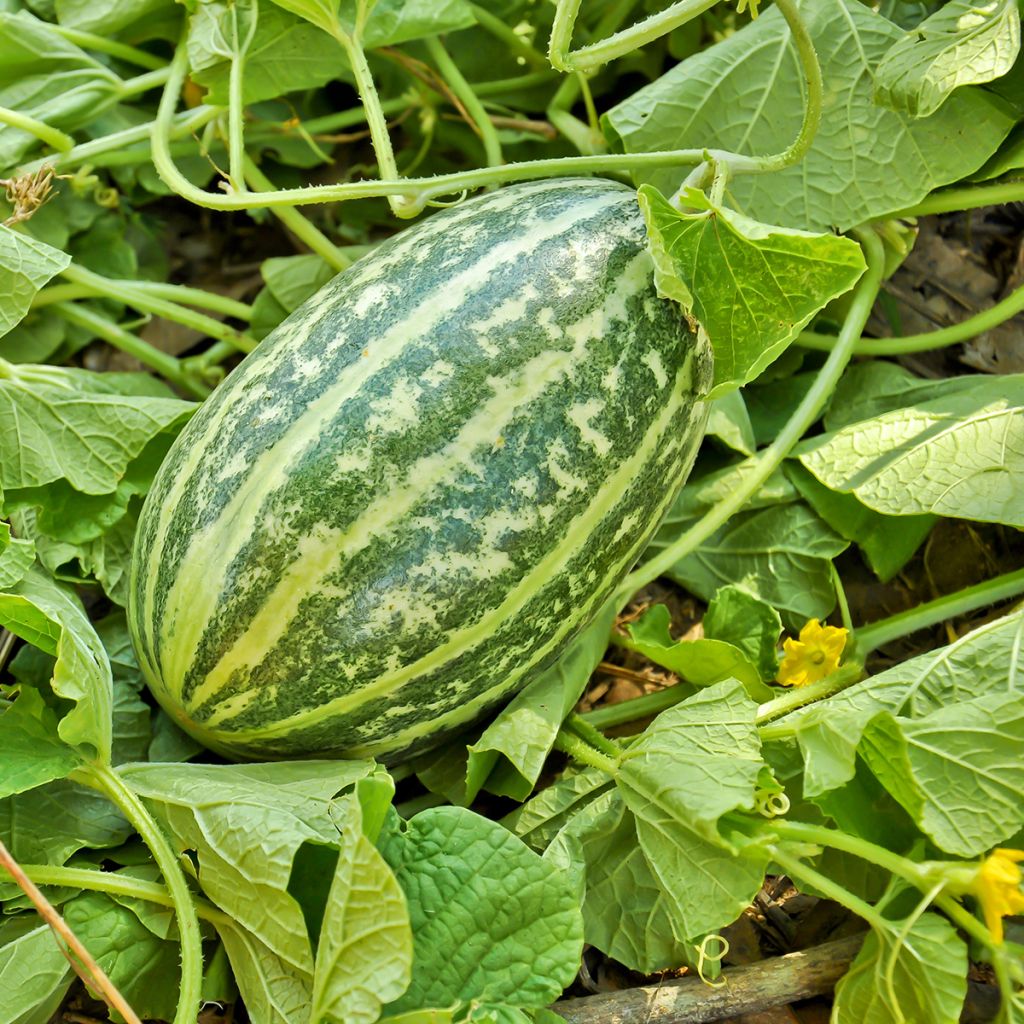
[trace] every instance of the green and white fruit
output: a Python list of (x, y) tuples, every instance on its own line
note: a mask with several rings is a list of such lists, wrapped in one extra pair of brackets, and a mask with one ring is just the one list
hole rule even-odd
[(182, 727), (214, 750), (236, 758), (379, 755), (391, 761), (465, 726), (524, 686), (590, 621), (629, 569), (682, 485), (704, 430), (711, 358), (706, 340), (691, 332), (675, 305), (659, 299), (634, 191), (601, 179), (562, 179), (515, 186), (466, 202), (396, 236), (326, 286), (270, 335), (207, 401), (173, 446), (144, 505), (134, 553), (129, 617), (140, 663), (154, 695)]

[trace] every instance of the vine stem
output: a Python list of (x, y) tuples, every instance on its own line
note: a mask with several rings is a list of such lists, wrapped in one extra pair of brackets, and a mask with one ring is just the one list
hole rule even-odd
[(561, 728), (557, 734), (554, 743), (555, 748), (567, 754), (584, 765), (598, 769), (613, 777), (617, 774), (617, 760), (599, 751), (567, 728)]
[(66, 152), (73, 148), (75, 144), (73, 138), (62, 131), (49, 125), (42, 121), (6, 107), (0, 106), (0, 123), (29, 133), (53, 148), (61, 152)]
[[(170, 301), (210, 309), (238, 319), (251, 320), (252, 306), (217, 293), (193, 287), (162, 282), (137, 280), (123, 281), (108, 279), (112, 285), (124, 285), (134, 291)], [(31, 308), (36, 309), (59, 302), (65, 302), (77, 299), (95, 297), (97, 291), (84, 284), (68, 283), (48, 286), (36, 293), (31, 302)], [(231, 346), (232, 351), (237, 351), (237, 346)]]
[[(860, 338), (855, 345), (855, 354), (869, 356), (892, 356), (930, 350), (948, 346), (968, 340), (1007, 321), (1024, 309), (1024, 285), (1021, 285), (1005, 298), (989, 308), (961, 322), (932, 331), (899, 337), (881, 338)], [(805, 330), (798, 336), (795, 343), (801, 347), (821, 351), (829, 351), (835, 340), (833, 336)]]
[(788, 690), (776, 698), (762, 704), (758, 708), (755, 720), (759, 727), (762, 740), (774, 738), (765, 724), (773, 719), (840, 692), (849, 686), (863, 678), (863, 666), (856, 661), (844, 665), (824, 678), (805, 686)]
[(403, 215), (414, 215), (434, 198), (490, 185), (567, 174), (643, 170), (671, 166), (687, 166), (702, 163), (707, 157), (728, 163), (732, 174), (757, 172), (762, 169), (759, 158), (720, 150), (690, 149), (671, 150), (654, 153), (616, 154), (541, 159), (420, 178), (384, 179), (248, 193), (244, 196), (213, 193), (194, 185), (179, 171), (172, 158), (169, 141), (178, 99), (188, 67), (187, 48), (180, 44), (173, 59), (151, 132), (152, 161), (160, 177), (174, 193), (202, 207), (221, 210), (269, 208), (387, 196), (403, 196), (412, 201), (403, 206)]
[(64, 26), (58, 23), (48, 22), (46, 31), (55, 33), (80, 47), (106, 53), (123, 61), (152, 70), (159, 70), (167, 66), (167, 61), (155, 55), (127, 44), (121, 43), (93, 33)]
[(582, 0), (559, 0), (549, 40), (549, 62), (560, 71), (592, 71), (659, 38), (711, 8), (718, 0), (681, 0), (608, 37), (574, 51), (570, 50), (571, 38)]
[(472, 2), (469, 6), (479, 26), (502, 42), (517, 56), (537, 70), (547, 69), (547, 62), (544, 56), (536, 50), (501, 19), (487, 9)]
[[(147, 881), (119, 873), (89, 869), (37, 864), (21, 864), (21, 869), (32, 882), (40, 886), (59, 886), (122, 896), (141, 900), (174, 909), (174, 900), (167, 888), (159, 883)], [(216, 926), (233, 925), (233, 919), (204, 899), (192, 897), (198, 917)]]
[(70, 778), (102, 793), (122, 811), (144, 841), (161, 872), (174, 906), (181, 944), (181, 982), (179, 1000), (173, 1024), (194, 1024), (200, 1003), (203, 974), (203, 961), (200, 929), (195, 905), (182, 869), (167, 838), (135, 792), (125, 783), (112, 767), (99, 765), (90, 765), (75, 771)]
[(250, 352), (255, 348), (257, 343), (255, 339), (216, 319), (195, 311), (163, 298), (149, 289), (139, 289), (130, 281), (108, 279), (77, 264), (71, 264), (60, 273), (64, 279), (92, 290), (93, 294), (123, 302), (141, 311), (150, 313), (192, 328), (206, 335), (233, 344), (239, 351)]
[(1019, 595), (1024, 592), (1024, 568), (993, 578), (860, 628), (855, 632), (855, 640), (859, 654), (863, 656), (875, 649), (918, 630), (932, 626), (951, 618)]
[(891, 931), (891, 926), (875, 908), (787, 851), (774, 844), (768, 848), (773, 860), (795, 881), (803, 879), (828, 898), (852, 911), (878, 931), (883, 932)]
[(881, 241), (873, 231), (866, 230), (857, 232), (865, 251), (867, 268), (856, 288), (845, 320), (834, 347), (808, 392), (773, 442), (751, 462), (746, 464), (737, 486), (730, 495), (717, 504), (674, 542), (627, 576), (621, 585), (619, 596), (624, 600), (668, 570), (681, 559), (695, 550), (734, 514), (742, 508), (786, 457), (792, 448), (817, 418), (851, 357), (853, 347), (867, 320), (880, 287), (884, 266), (884, 251)]
[[(271, 211), (291, 233), (308, 246), (311, 251), (322, 258), (330, 267), (339, 272), (350, 266), (353, 260), (348, 257), (301, 212), (291, 207), (273, 207)], [(273, 184), (250, 157), (243, 156), (243, 169), (246, 179), (259, 189), (274, 189)]]
[(496, 129), (480, 100), (460, 71), (437, 36), (429, 36), (426, 41), (426, 47), (442, 76), (465, 107), (475, 124), (483, 144), (486, 164), (490, 166), (500, 165), (505, 161)]
[(11, 877), (32, 903), (39, 914), (54, 933), (77, 958), (78, 962), (65, 951), (65, 955), (75, 972), (87, 985), (99, 992), (109, 1007), (121, 1015), (128, 1024), (141, 1024), (139, 1017), (127, 1001), (58, 912), (40, 891), (33, 881), (11, 855), (4, 843), (0, 839), (0, 865)]
[(209, 396), (211, 390), (182, 369), (180, 361), (174, 357), (159, 351), (119, 325), (84, 306), (72, 303), (58, 302), (52, 308), (65, 319), (87, 329), (116, 348), (132, 356), (197, 398), (203, 399)]
[(918, 203), (889, 215), (895, 218), (908, 218), (940, 213), (957, 212), (1020, 201), (1024, 201), (1024, 180), (998, 182), (994, 184), (947, 189), (933, 193)]
[(570, 713), (565, 720), (564, 725), (597, 750), (613, 758), (618, 758), (622, 752), (622, 747), (615, 741), (606, 736), (590, 722), (575, 713)]

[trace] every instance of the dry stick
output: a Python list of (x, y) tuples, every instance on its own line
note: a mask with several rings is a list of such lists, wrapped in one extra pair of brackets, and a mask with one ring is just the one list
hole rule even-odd
[(713, 988), (696, 977), (688, 977), (663, 983), (557, 1002), (552, 1008), (570, 1024), (706, 1024), (739, 1014), (759, 1011), (830, 992), (845, 973), (864, 940), (864, 934), (859, 934), (795, 953), (725, 970)]
[(57, 911), (15, 861), (4, 843), (0, 839), (0, 865), (10, 874), (58, 939), (58, 945), (61, 939), (81, 963), (76, 963), (75, 959), (62, 949), (72, 967), (86, 985), (99, 992), (110, 1008), (120, 1014), (128, 1024), (141, 1024), (140, 1019), (119, 991)]

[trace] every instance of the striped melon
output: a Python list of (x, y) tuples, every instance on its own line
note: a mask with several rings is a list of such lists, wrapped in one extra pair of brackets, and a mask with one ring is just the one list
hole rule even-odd
[(525, 685), (591, 619), (631, 566), (686, 477), (704, 428), (711, 356), (671, 303), (658, 299), (635, 192), (604, 179), (564, 179), (518, 185), (467, 202), (399, 234), (326, 286), (263, 341), (194, 416), (168, 455), (142, 512), (133, 558), (129, 617), (140, 663), (156, 699), (200, 742), (232, 758), (378, 755), (390, 761), (466, 725)]

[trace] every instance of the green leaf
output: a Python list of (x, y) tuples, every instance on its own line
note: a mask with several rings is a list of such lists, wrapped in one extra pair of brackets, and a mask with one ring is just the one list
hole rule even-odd
[(309, 1020), (312, 980), (310, 974), (275, 954), (270, 948), (249, 931), (227, 919), (217, 924), (217, 930), (229, 958), (232, 970), (248, 1015), (253, 1024), (293, 1024)]
[[(749, 459), (706, 474), (686, 484), (667, 515), (656, 538), (673, 537), (690, 525), (690, 521), (702, 515), (735, 490), (744, 486), (745, 477), (757, 468), (757, 459)], [(753, 510), (795, 502), (800, 496), (781, 469), (776, 469), (743, 508)]]
[(749, 694), (759, 700), (770, 699), (771, 691), (761, 683), (761, 677), (757, 668), (742, 650), (730, 643), (721, 640), (703, 639), (676, 642), (670, 636), (670, 613), (666, 605), (654, 605), (636, 622), (627, 626), (630, 638), (625, 645), (698, 687), (710, 686), (727, 679), (736, 679), (743, 683)]
[(260, 271), (266, 286), (254, 302), (252, 326), (257, 337), (263, 337), (286, 317), (335, 276), (337, 272), (320, 257), (314, 254), (300, 254), (286, 257), (273, 257), (264, 261), (261, 265)]
[(935, 379), (922, 379), (897, 364), (879, 360), (871, 360), (850, 366), (843, 374), (830, 400), (824, 416), (826, 430), (834, 432), (859, 421), (871, 419), (889, 412), (920, 404), (970, 388), (979, 382), (978, 376), (966, 376)]
[(975, 377), (970, 387), (958, 382), (938, 397), (863, 420), (803, 443), (795, 450), (802, 464), (831, 490), (853, 493), (862, 503), (882, 514), (903, 516), (928, 513), (1024, 527), (1024, 373), (991, 378)]
[(603, 794), (573, 816), (561, 833), (561, 837), (572, 836), (578, 843), (576, 861), (584, 869), (585, 897), (582, 905), (585, 941), (632, 969), (646, 973), (677, 968), (687, 962), (686, 937), (675, 934), (670, 901), (650, 867), (638, 842), (636, 821), (618, 792), (611, 791)]
[(112, 34), (144, 18), (147, 31), (152, 33), (153, 23), (156, 19), (168, 20), (167, 16), (175, 14), (177, 7), (173, 0), (56, 0), (57, 20), (65, 27), (87, 31), (97, 31)]
[(517, 809), (502, 819), (502, 824), (538, 852), (543, 851), (574, 815), (592, 802), (602, 792), (611, 788), (613, 783), (605, 773), (589, 768), (578, 771), (571, 768), (559, 778)]
[(543, 1006), (555, 1000), (576, 974), (582, 949), (582, 919), (568, 875), (540, 858), (503, 827), (460, 807), (428, 809), (412, 818), (403, 829), (382, 839), (381, 850), (406, 894), (413, 933), (415, 971), (407, 993), (387, 1008), (388, 1014), (475, 1001), (520, 1006)]
[(116, 808), (103, 796), (90, 789), (62, 780), (53, 782), (26, 793), (18, 794), (0, 801), (0, 836), (16, 860), (23, 863), (38, 863), (62, 865), (75, 853), (84, 848), (107, 849), (121, 846), (135, 831)]
[(60, 720), (57, 731), (63, 741), (89, 758), (109, 762), (112, 742), (111, 721), (113, 694), (110, 664), (101, 643), (76, 596), (37, 568), (33, 568), (10, 592), (0, 595), (0, 624), (29, 643), (56, 658), (50, 685), (54, 693), (75, 705)]
[(69, 265), (72, 259), (65, 253), (33, 238), (0, 224), (0, 324), (0, 337), (6, 334), (25, 317), (35, 295), (45, 284)]
[(172, 1020), (176, 1009), (180, 982), (180, 950), (178, 942), (159, 938), (130, 910), (102, 892), (88, 892), (69, 900), (62, 909), (65, 920), (128, 1002), (142, 1019)]
[[(111, 71), (80, 48), (66, 39), (47, 23), (22, 10), (13, 14), (3, 10), (0, 14), (0, 104), (67, 132), (82, 128), (119, 99), (121, 80)], [(20, 129), (0, 124), (0, 169), (10, 168), (41, 143), (35, 136)]]
[[(371, 6), (363, 34), (363, 43), (366, 48), (389, 46), (469, 27), (475, 24), (476, 19), (471, 6), (466, 0), (377, 0)], [(360, 0), (344, 0), (343, 10), (347, 11), (349, 19), (354, 22), (353, 12)]]
[[(835, 605), (830, 561), (848, 547), (848, 542), (833, 531), (805, 504), (776, 505), (735, 515), (692, 554), (677, 562), (666, 574), (704, 600), (710, 600), (721, 586), (735, 584), (775, 607), (788, 627), (798, 629), (813, 617), (824, 619)], [(663, 549), (691, 523), (674, 521), (670, 515), (650, 545), (656, 550)]]
[(832, 1020), (837, 1024), (902, 1024), (909, 1021), (939, 1024), (957, 1024), (967, 989), (967, 948), (950, 923), (935, 913), (925, 913), (916, 919), (893, 923), (891, 930), (881, 934), (876, 930), (869, 935), (846, 975), (838, 982)]
[(3, 1005), (0, 1018), (7, 1024), (17, 1024), (30, 1013), (48, 1007), (52, 1013), (75, 977), (70, 968), (48, 925), (33, 911), (8, 918), (0, 923), (0, 977), (3, 981)]
[[(133, 765), (121, 770), (126, 782), (147, 801), (180, 850), (194, 850), (198, 859), (200, 884), (207, 896), (281, 959), (302, 973), (313, 973), (313, 957), (301, 907), (287, 889), (296, 852), (306, 842), (336, 846), (339, 831), (331, 815), (332, 798), (374, 770), (373, 762), (312, 762), (247, 765)], [(225, 936), (229, 954), (232, 947)]]
[(314, 975), (311, 1020), (336, 1022), (340, 1024), (375, 1024), (383, 1004), (397, 999), (407, 988), (411, 975), (413, 950), (411, 929), (404, 894), (390, 868), (363, 832), (360, 802), (351, 796), (344, 801), (345, 812), (338, 816), (341, 822), (340, 851), (324, 915), (317, 951)]
[(742, 393), (738, 389), (721, 395), (710, 404), (710, 412), (705, 434), (717, 437), (730, 448), (745, 455), (752, 455), (757, 447), (751, 423)]
[(763, 881), (768, 854), (756, 848), (741, 852), (719, 832), (719, 819), (730, 811), (753, 808), (757, 787), (771, 784), (770, 773), (760, 754), (760, 743), (754, 722), (756, 707), (738, 681), (729, 680), (701, 692), (662, 714), (622, 756), (616, 779), (617, 788), (636, 819), (637, 835), (648, 864), (666, 896), (677, 934), (691, 939), (732, 922), (747, 905)]
[(910, 516), (889, 516), (876, 512), (860, 502), (854, 495), (831, 490), (820, 482), (798, 463), (791, 462), (786, 465), (787, 474), (803, 497), (830, 527), (842, 536), (858, 545), (871, 569), (881, 581), (888, 582), (904, 567), (924, 541), (938, 518), (932, 515)]
[(740, 649), (757, 668), (762, 680), (775, 679), (778, 663), (778, 644), (782, 629), (782, 622), (777, 612), (767, 603), (734, 584), (718, 588), (709, 604), (703, 622), (704, 635), (707, 639), (727, 642)]
[(936, 710), (924, 717), (912, 721), (883, 711), (868, 723), (858, 749), (876, 776), (938, 848), (962, 858), (979, 856), (1017, 833), (1024, 824), (1024, 807), (1020, 798), (1024, 790), (1024, 693), (992, 693)]
[(10, 590), (25, 576), (35, 561), (35, 545), (31, 540), (11, 537), (9, 524), (0, 521), (0, 591)]
[(817, 234), (761, 223), (711, 201), (702, 191), (688, 187), (679, 202), (686, 208), (678, 211), (654, 186), (642, 184), (637, 197), (646, 221), (659, 293), (680, 303), (685, 313), (694, 316), (709, 336), (714, 352), (714, 383), (708, 397), (714, 398), (754, 379), (785, 350), (810, 319), (832, 299), (850, 290), (865, 270), (864, 257), (857, 242), (828, 233)]
[(81, 764), (81, 760), (72, 749), (62, 742), (57, 732), (57, 719), (55, 714), (45, 703), (37, 691), (25, 688), (0, 716), (0, 728), (4, 741), (0, 757), (0, 798), (29, 790), (48, 782), (65, 777)]
[(875, 74), (875, 102), (919, 118), (935, 113), (954, 90), (966, 85), (986, 83), (1002, 76), (1011, 69), (1020, 49), (1020, 17), (1016, 0), (952, 0), (923, 21), (894, 44), (879, 64)]
[(144, 454), (147, 445), (165, 431), (179, 428), (195, 409), (194, 403), (145, 395), (126, 395), (116, 392), (100, 373), (47, 366), (23, 365), (9, 368), (9, 376), (0, 379), (0, 483), (9, 506), (37, 504), (39, 495), (30, 490), (63, 479), (76, 490), (93, 496), (114, 493), (134, 460)]
[[(559, 728), (578, 700), (591, 675), (605, 652), (617, 609), (613, 601), (604, 607), (595, 620), (567, 646), (556, 662), (530, 683), (497, 717), (469, 749), (466, 802), (472, 801), (481, 788), (522, 801), (531, 793), (553, 747)], [(504, 770), (496, 778), (493, 772), (499, 762)]]
[[(978, 89), (958, 89), (934, 116), (914, 119), (877, 106), (873, 99), (874, 67), (904, 34), (897, 26), (857, 0), (804, 0), (799, 10), (817, 50), (826, 87), (821, 125), (808, 154), (796, 165), (765, 175), (736, 176), (729, 185), (734, 204), (755, 220), (816, 231), (837, 227), (841, 231), (916, 203), (939, 186), (956, 181), (978, 168), (998, 146), (1013, 125), (1014, 118), (1002, 101)], [(797, 137), (803, 115), (805, 83), (788, 28), (775, 7), (716, 44), (687, 59), (610, 110), (604, 118), (606, 134), (630, 153), (682, 148), (714, 148), (754, 155), (776, 154)], [(690, 169), (668, 168), (635, 174), (636, 183), (649, 182), (666, 195), (674, 193)]]
[(941, 708), (956, 705), (987, 694), (1019, 695), (1024, 685), (1020, 678), (1020, 653), (1024, 646), (1024, 612), (1018, 611), (972, 631), (953, 644), (919, 656), (851, 686), (821, 704), (796, 711), (785, 719), (795, 728), (805, 761), (804, 792), (810, 798), (837, 788), (853, 778), (857, 749), (866, 726), (879, 712), (887, 711), (905, 718), (920, 719)]

